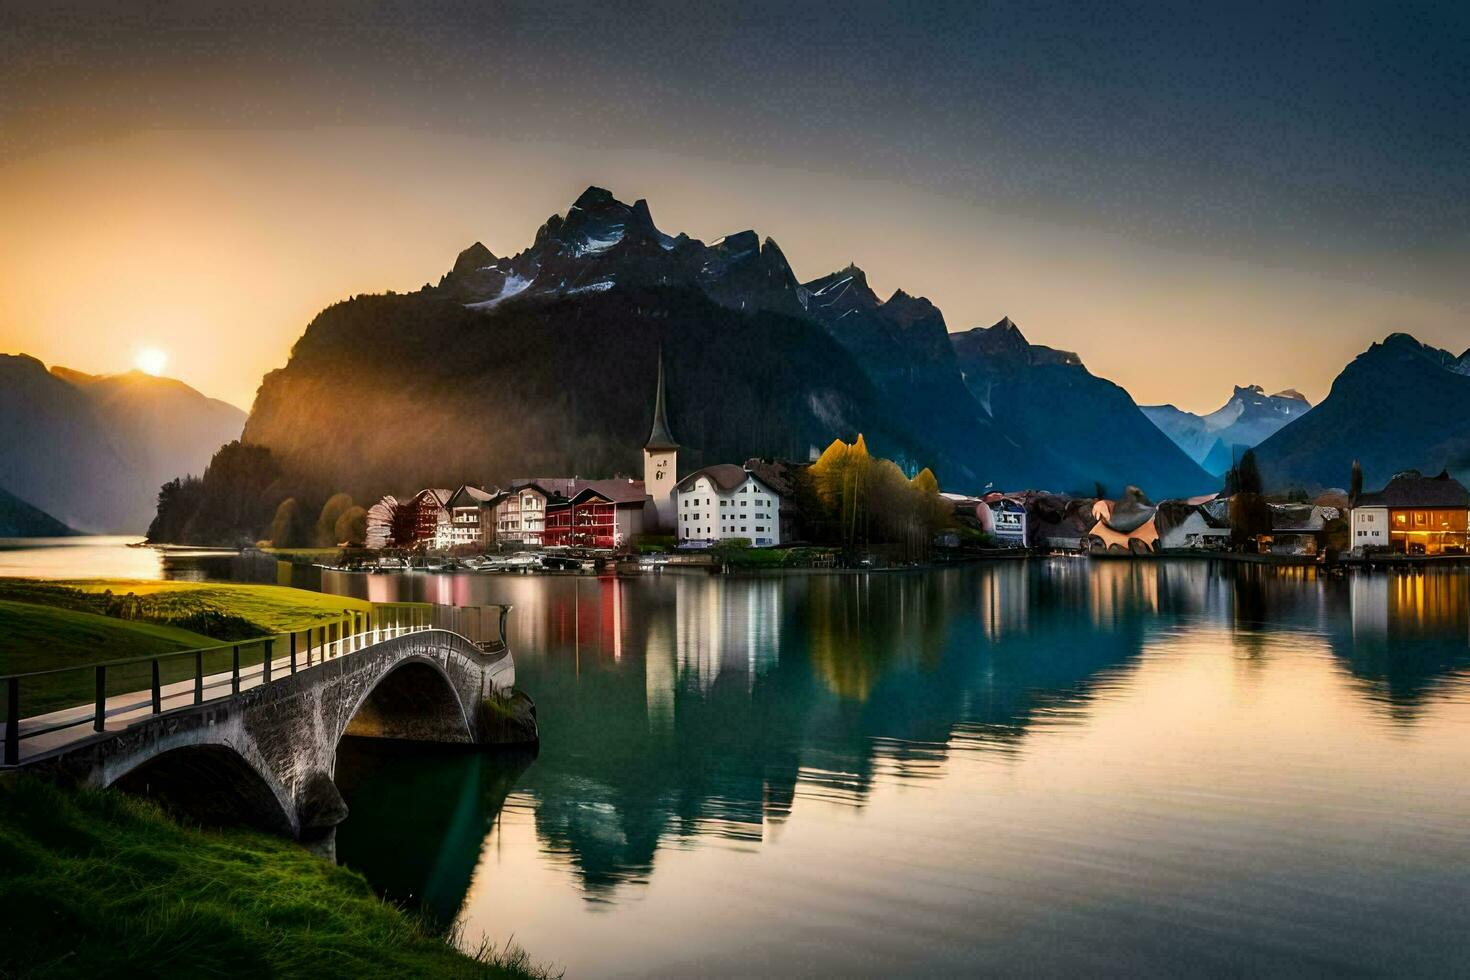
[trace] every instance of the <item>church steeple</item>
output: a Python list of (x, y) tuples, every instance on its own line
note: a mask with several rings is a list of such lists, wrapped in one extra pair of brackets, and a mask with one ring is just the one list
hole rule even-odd
[(652, 427), (648, 441), (644, 447), (645, 451), (673, 451), (679, 448), (670, 432), (667, 420), (664, 372), (661, 346), (659, 351), (655, 409)]

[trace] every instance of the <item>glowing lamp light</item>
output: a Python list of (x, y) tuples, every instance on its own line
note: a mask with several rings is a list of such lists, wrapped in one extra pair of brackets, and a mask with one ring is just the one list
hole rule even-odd
[(150, 347), (139, 350), (135, 357), (135, 367), (144, 373), (154, 376), (161, 376), (167, 365), (168, 355), (162, 350)]

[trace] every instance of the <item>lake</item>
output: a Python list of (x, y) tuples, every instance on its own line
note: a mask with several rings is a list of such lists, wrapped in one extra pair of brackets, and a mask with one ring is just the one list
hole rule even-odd
[(648, 975), (1056, 973), (1459, 972), (1470, 952), (1470, 579), (1460, 571), (1318, 577), (1317, 571), (1208, 563), (1041, 560), (933, 572), (741, 578), (667, 572), (638, 579), (327, 575), (328, 589), (375, 597), (511, 603), (518, 683), (538, 701), (544, 739), (538, 756), (451, 755), (359, 744), (345, 746), (338, 773), (352, 812), (338, 834), (338, 856), (394, 896), (460, 925), (466, 941), (509, 936), (576, 975)]
[[(465, 753), (347, 740), (336, 773), (352, 813), (337, 833), (337, 855), (386, 893), (460, 929), (465, 944), (510, 937), (572, 976), (1045, 974), (1460, 973), (1470, 953), (1470, 577), (1464, 570), (1343, 574), (1193, 560), (1133, 562), (1044, 559), (923, 572), (735, 577), (668, 571), (637, 578), (322, 574), (324, 589), (378, 599), (509, 603), (518, 682), (538, 703), (543, 737), (539, 753)], [(30, 574), (80, 575), (70, 553), (29, 558)], [(199, 566), (157, 560), (157, 575), (199, 575)]]

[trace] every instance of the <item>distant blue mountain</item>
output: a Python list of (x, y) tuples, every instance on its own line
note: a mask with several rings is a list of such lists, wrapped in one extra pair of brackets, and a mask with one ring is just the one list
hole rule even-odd
[(1311, 407), (1306, 398), (1292, 388), (1268, 396), (1262, 387), (1253, 385), (1235, 388), (1231, 397), (1220, 409), (1203, 416), (1183, 411), (1172, 405), (1144, 406), (1142, 412), (1188, 455), (1214, 476), (1222, 476), (1243, 450), (1256, 446), (1291, 422), (1307, 413)]

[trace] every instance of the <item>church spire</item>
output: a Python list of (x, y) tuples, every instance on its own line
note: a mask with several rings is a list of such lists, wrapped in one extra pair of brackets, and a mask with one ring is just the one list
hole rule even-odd
[(651, 432), (644, 451), (673, 451), (679, 448), (669, 430), (666, 413), (666, 400), (662, 349), (660, 345), (658, 360), (658, 367), (656, 397), (654, 417)]

